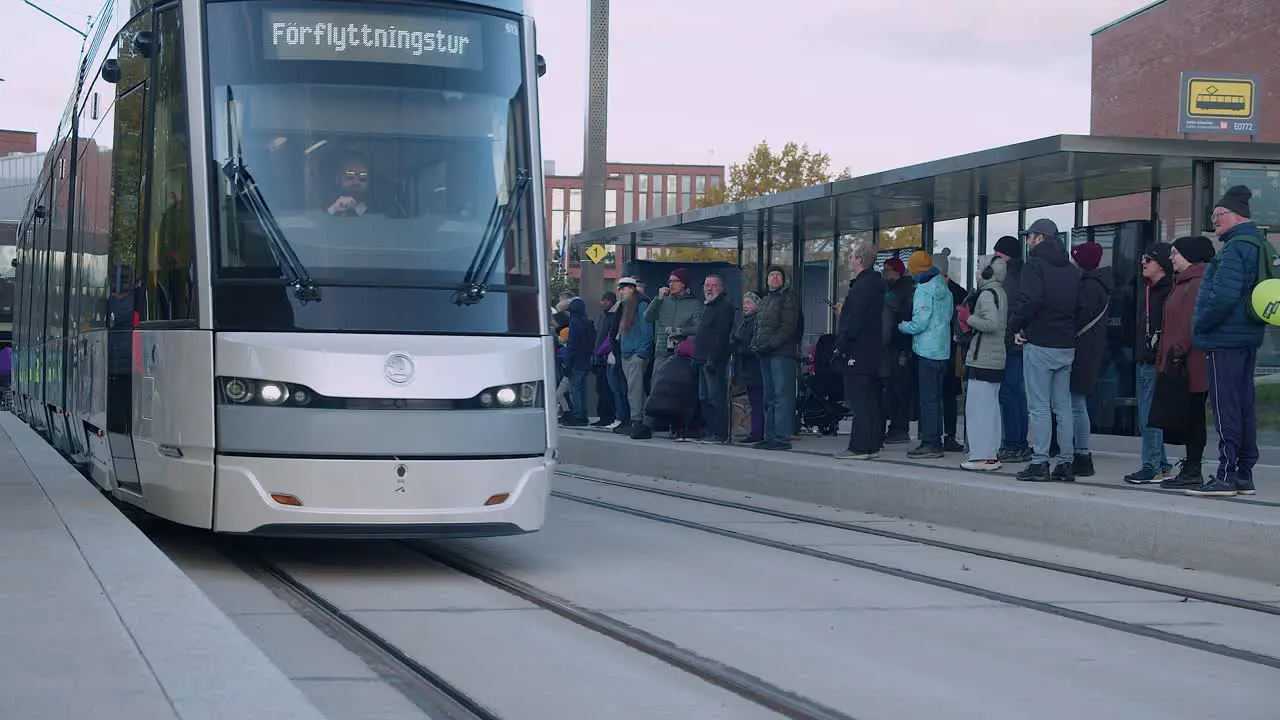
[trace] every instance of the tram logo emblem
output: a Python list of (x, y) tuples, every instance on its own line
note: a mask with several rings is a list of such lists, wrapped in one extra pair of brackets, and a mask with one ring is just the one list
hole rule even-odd
[(401, 385), (409, 383), (413, 379), (415, 371), (415, 365), (412, 357), (405, 353), (398, 352), (388, 355), (384, 362), (384, 374), (387, 380), (394, 384)]

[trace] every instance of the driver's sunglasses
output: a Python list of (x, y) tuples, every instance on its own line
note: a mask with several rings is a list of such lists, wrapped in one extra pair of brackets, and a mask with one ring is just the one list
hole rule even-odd
[(363, 182), (367, 182), (369, 175), (368, 171), (360, 171), (348, 170), (343, 172), (346, 179), (358, 180)]

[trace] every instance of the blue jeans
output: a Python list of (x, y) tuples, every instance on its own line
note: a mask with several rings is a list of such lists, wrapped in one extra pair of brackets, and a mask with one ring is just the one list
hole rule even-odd
[(587, 420), (586, 410), (587, 406), (586, 379), (590, 371), (586, 368), (575, 368), (569, 372), (570, 388), (569, 396), (571, 407), (570, 416), (576, 420)]
[(793, 357), (770, 355), (761, 357), (765, 411), (764, 440), (788, 443), (795, 429), (795, 409), (798, 360)]
[(1051, 443), (1051, 417), (1056, 413), (1059, 453), (1056, 459), (1059, 464), (1074, 462), (1074, 415), (1070, 379), (1074, 356), (1074, 348), (1047, 348), (1029, 344), (1023, 346), (1024, 376), (1029, 412), (1029, 420), (1032, 449), (1032, 464), (1043, 464), (1049, 461), (1048, 451)]
[(999, 392), (999, 405), (1003, 427), (1001, 449), (1012, 450), (1022, 450), (1028, 446), (1028, 408), (1026, 395), (1022, 354), (1009, 353), (1006, 357), (1003, 380)]
[(1169, 471), (1171, 467), (1166, 455), (1162, 429), (1148, 427), (1149, 416), (1154, 397), (1157, 370), (1155, 364), (1139, 363), (1137, 368), (1138, 412), (1142, 443), (1141, 456), (1142, 468), (1158, 473)]
[(629, 403), (628, 386), (624, 373), (625, 358), (618, 363), (607, 367), (608, 384), (613, 396), (615, 411), (615, 418), (624, 424), (629, 423), (632, 419), (632, 409)]
[(922, 446), (941, 450), (944, 426), (943, 405), (944, 377), (948, 367), (948, 361), (928, 359), (920, 357), (918, 361), (920, 416), (918, 427), (918, 434)]
[(1089, 441), (1091, 432), (1091, 423), (1088, 408), (1088, 398), (1082, 393), (1071, 393), (1071, 400), (1073, 427), (1073, 434), (1074, 454), (1079, 455), (1090, 455)]

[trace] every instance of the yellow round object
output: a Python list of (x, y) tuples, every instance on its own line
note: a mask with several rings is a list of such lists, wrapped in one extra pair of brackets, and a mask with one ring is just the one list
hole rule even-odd
[(1272, 278), (1256, 285), (1252, 293), (1251, 301), (1254, 312), (1269, 325), (1280, 326), (1280, 279)]

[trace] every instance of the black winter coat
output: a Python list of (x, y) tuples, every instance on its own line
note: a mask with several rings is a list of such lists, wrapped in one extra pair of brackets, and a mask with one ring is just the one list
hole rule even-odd
[(759, 387), (763, 385), (762, 370), (759, 357), (749, 351), (756, 333), (758, 320), (756, 312), (742, 318), (733, 339), (733, 350), (735, 359), (734, 368), (737, 383), (747, 387)]
[(1166, 274), (1156, 285), (1149, 285), (1143, 279), (1139, 286), (1139, 303), (1143, 310), (1140, 314), (1140, 321), (1143, 332), (1143, 344), (1138, 349), (1136, 360), (1138, 363), (1155, 364), (1157, 360), (1155, 348), (1159, 335), (1162, 331), (1165, 304), (1174, 284), (1174, 275)]
[(846, 372), (863, 375), (879, 375), (882, 355), (884, 351), (883, 332), (886, 287), (882, 275), (870, 268), (860, 273), (851, 283), (838, 320), (837, 333), (837, 347), (844, 358), (842, 369)]
[(1106, 354), (1106, 345), (1110, 311), (1108, 307), (1112, 292), (1112, 285), (1108, 274), (1103, 274), (1102, 270), (1109, 272), (1111, 268), (1082, 272), (1076, 316), (1076, 329), (1072, 334), (1082, 329), (1106, 310), (1105, 314), (1088, 330), (1075, 339), (1075, 355), (1070, 380), (1071, 392), (1092, 396), (1096, 390), (1098, 376), (1101, 372)]
[(725, 295), (721, 294), (712, 302), (704, 304), (695, 335), (696, 340), (694, 356), (696, 360), (716, 368), (725, 368), (732, 350), (731, 343), (736, 310)]
[[(1024, 263), (1021, 258), (1007, 258), (1006, 263), (1006, 278), (1003, 285), (1007, 297), (1011, 303), (1018, 297)], [(1021, 354), (1023, 348), (1017, 345), (1014, 339), (1014, 333), (1006, 328), (1006, 353)]]
[(1028, 343), (1041, 347), (1066, 349), (1075, 347), (1076, 315), (1080, 284), (1080, 270), (1070, 262), (1063, 244), (1058, 239), (1045, 239), (1031, 251), (1019, 281), (1018, 293), (1010, 308), (1009, 331), (1015, 334), (1021, 331)]

